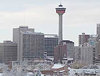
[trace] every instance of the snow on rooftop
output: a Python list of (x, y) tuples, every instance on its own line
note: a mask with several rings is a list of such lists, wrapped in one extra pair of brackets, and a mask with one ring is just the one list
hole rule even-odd
[(59, 72), (64, 72), (66, 70), (62, 70)]
[(41, 76), (44, 76), (42, 73)]
[(1, 74), (0, 72), (0, 76), (3, 76), (2, 72)]
[(43, 33), (39, 32), (34, 32), (30, 31), (22, 32), (21, 30), (21, 33), (26, 34), (34, 34), (41, 35), (45, 35)]
[(59, 37), (55, 34), (45, 34), (45, 36), (44, 34), (45, 38), (57, 38)]
[(54, 64), (55, 65), (51, 68), (53, 69), (58, 69), (64, 67), (64, 65), (60, 64)]
[(31, 72), (29, 72), (28, 71), (27, 76), (33, 75), (33, 73)]
[(49, 59), (53, 61), (55, 59), (53, 57), (49, 57), (46, 59)]
[(73, 58), (68, 58), (68, 60), (73, 60)]

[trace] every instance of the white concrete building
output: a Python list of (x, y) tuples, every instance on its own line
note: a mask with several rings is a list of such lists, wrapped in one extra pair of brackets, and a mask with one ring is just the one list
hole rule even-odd
[(79, 62), (81, 58), (81, 47), (79, 46), (75, 46), (74, 49), (74, 58), (75, 62)]
[(84, 65), (93, 64), (93, 51), (95, 50), (93, 46), (92, 46), (87, 43), (82, 46), (80, 46), (81, 54), (81, 61), (80, 59), (81, 63), (83, 63)]
[(75, 59), (74, 57), (76, 63), (77, 62), (82, 64), (85, 65), (93, 64), (93, 62), (94, 58), (93, 60), (95, 53), (94, 55), (95, 51), (95, 47), (90, 45), (87, 43), (83, 44), (85, 45), (80, 46), (76, 46), (74, 50), (75, 50), (74, 55)]

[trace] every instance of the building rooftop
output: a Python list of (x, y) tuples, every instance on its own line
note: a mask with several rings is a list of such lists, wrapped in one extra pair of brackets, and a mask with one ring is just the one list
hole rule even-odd
[(61, 42), (71, 43), (75, 43), (73, 41), (67, 40), (63, 40)]
[(19, 28), (28, 28), (28, 26), (19, 26)]
[(28, 31), (24, 32), (21, 33), (25, 34), (33, 34), (44, 35), (43, 33), (39, 32), (37, 32)]
[(45, 36), (44, 34), (45, 38), (57, 38), (59, 37), (55, 34), (45, 34)]

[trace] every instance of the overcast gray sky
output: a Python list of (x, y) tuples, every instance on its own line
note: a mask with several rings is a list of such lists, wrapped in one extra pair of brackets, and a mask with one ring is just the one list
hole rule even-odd
[[(60, 0), (0, 0), (0, 42), (2, 42), (4, 40), (12, 40), (12, 32), (13, 28), (18, 27), (22, 25), (24, 26), (28, 26), (34, 28), (37, 32), (41, 32), (47, 34), (57, 34), (58, 32), (58, 16), (55, 11), (55, 9), (58, 5), (60, 2)], [(74, 41), (76, 46), (78, 43), (78, 35), (84, 32), (88, 34), (96, 34), (96, 24), (99, 23), (100, 23), (100, 0), (62, 0), (62, 2), (61, 2), (66, 8), (66, 12), (63, 16), (63, 27), (64, 39), (66, 39)]]

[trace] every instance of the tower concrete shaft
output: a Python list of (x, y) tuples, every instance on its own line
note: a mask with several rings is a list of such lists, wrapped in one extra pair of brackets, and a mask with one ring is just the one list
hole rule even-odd
[(63, 8), (63, 5), (60, 4), (58, 8), (56, 8), (56, 13), (58, 13), (59, 17), (59, 44), (63, 39), (63, 15), (65, 12), (66, 8)]
[(63, 29), (62, 20), (62, 16), (63, 15), (59, 14), (59, 41), (60, 43), (63, 39)]

